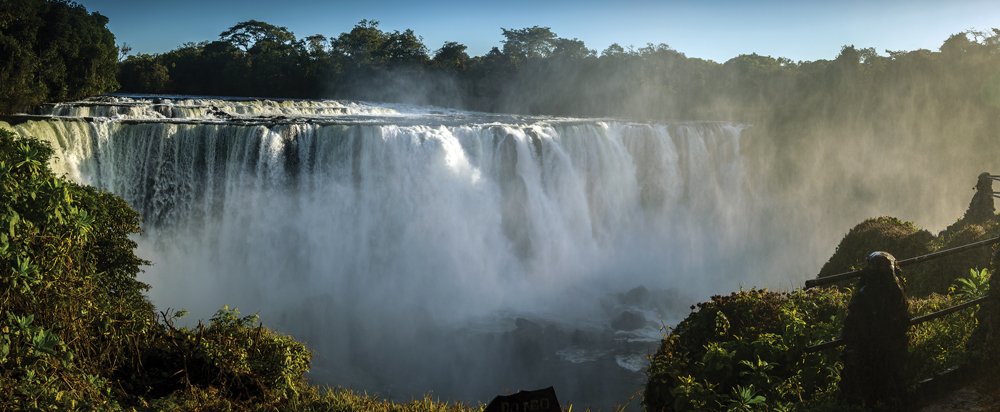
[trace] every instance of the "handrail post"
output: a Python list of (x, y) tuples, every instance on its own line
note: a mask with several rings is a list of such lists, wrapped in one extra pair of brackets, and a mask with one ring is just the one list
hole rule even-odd
[[(967, 346), (971, 351), (977, 354), (981, 361), (979, 364), (991, 363), (1000, 360), (1000, 302), (996, 298), (991, 298), (982, 303), (977, 313), (978, 325), (970, 337)], [(996, 276), (1000, 268), (1000, 247), (997, 247), (992, 256), (990, 267), (991, 273), (988, 296), (995, 297), (1000, 293), (1000, 276)]]
[(992, 186), (993, 179), (990, 173), (985, 172), (980, 174), (975, 188), (976, 192), (973, 197), (963, 219), (969, 222), (983, 222), (993, 217), (995, 212), (993, 191)]
[(840, 394), (847, 402), (871, 409), (897, 410), (901, 408), (906, 387), (905, 367), (908, 354), (907, 350), (908, 342), (907, 332), (910, 325), (907, 300), (901, 284), (900, 271), (895, 258), (887, 252), (875, 252), (869, 255), (856, 291), (849, 304), (842, 337), (846, 346), (843, 352), (844, 367), (840, 384)]

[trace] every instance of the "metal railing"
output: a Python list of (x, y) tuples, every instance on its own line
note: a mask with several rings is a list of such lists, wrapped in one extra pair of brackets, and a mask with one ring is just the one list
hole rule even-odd
[[(901, 267), (905, 267), (973, 249), (993, 244), (1000, 243), (1000, 236), (993, 238), (939, 251), (923, 255), (897, 261), (897, 265)], [(829, 284), (844, 280), (856, 278), (860, 277), (865, 269), (860, 269), (852, 271), (845, 272), (833, 275), (810, 279), (805, 282), (805, 288), (810, 288)]]
[[(923, 255), (897, 261), (899, 267), (911, 266), (958, 253), (982, 247), (1000, 243), (1000, 236)], [(948, 315), (966, 308), (977, 305), (989, 299), (991, 295), (987, 295), (925, 315), (911, 318), (909, 325), (913, 326)], [(861, 269), (829, 276), (807, 280), (805, 284), (807, 288), (825, 285), (848, 279), (859, 278), (866, 269)], [(805, 351), (808, 353), (820, 351), (845, 344), (843, 338), (830, 341), (807, 347)]]
[[(908, 402), (903, 383), (908, 369), (906, 356), (900, 354), (910, 343), (910, 335), (907, 331), (914, 326), (948, 316), (997, 298), (997, 291), (930, 313), (914, 317), (909, 312), (906, 295), (899, 281), (899, 267), (918, 264), (973, 249), (1000, 243), (1000, 236), (940, 251), (897, 261), (890, 255), (883, 253), (871, 254), (865, 269), (839, 274), (834, 280), (822, 283), (812, 282), (807, 288), (861, 276), (862, 281), (848, 305), (847, 316), (840, 332), (840, 338), (806, 347), (804, 353), (813, 353), (844, 346), (842, 354), (844, 369), (842, 379), (838, 385), (843, 402), (860, 403), (864, 406), (889, 405), (889, 409), (898, 409)], [(934, 385), (946, 384), (951, 378), (941, 378), (960, 369), (953, 368), (920, 382), (921, 387), (931, 391)], [(996, 312), (996, 306), (989, 306), (989, 312), (984, 314), (983, 309), (975, 315), (982, 321)], [(1000, 256), (999, 251), (993, 255), (993, 270)], [(897, 382), (881, 385), (877, 382)]]
[[(970, 300), (932, 313), (911, 318), (910, 325), (915, 326), (922, 323), (940, 318), (962, 310), (979, 304), (991, 298), (991, 296), (988, 295)], [(845, 343), (844, 339), (839, 338), (834, 340), (810, 346), (805, 349), (806, 353), (818, 352), (827, 349), (844, 345)]]

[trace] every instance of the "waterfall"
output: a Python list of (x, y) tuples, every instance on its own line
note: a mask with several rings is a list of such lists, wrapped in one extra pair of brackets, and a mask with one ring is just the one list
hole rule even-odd
[[(314, 353), (313, 376), (323, 383), (352, 386), (403, 398), (431, 390), (444, 397), (483, 400), (508, 388), (554, 384), (582, 398), (594, 394), (583, 382), (620, 391), (607, 377), (626, 373), (626, 392), (606, 395), (620, 402), (642, 378), (633, 365), (660, 336), (659, 326), (685, 316), (687, 305), (732, 284), (731, 269), (751, 251), (753, 224), (747, 215), (755, 203), (748, 189), (741, 152), (742, 125), (722, 122), (654, 124), (610, 120), (494, 115), (433, 108), (332, 101), (286, 101), (114, 97), (47, 107), (49, 118), (18, 124), (17, 132), (50, 140), (56, 148), (55, 170), (71, 179), (119, 194), (143, 215), (145, 234), (138, 239), (140, 256), (154, 262), (143, 276), (158, 307), (188, 308), (195, 317), (207, 318), (224, 303), (248, 313), (259, 312), (266, 324), (307, 341)], [(633, 331), (611, 330), (608, 323), (625, 309), (645, 314), (646, 325)], [(554, 367), (560, 362), (583, 367), (590, 362), (601, 375), (592, 379)], [(538, 343), (519, 334), (537, 326), (550, 340)], [(659, 299), (625, 299), (649, 292)]]

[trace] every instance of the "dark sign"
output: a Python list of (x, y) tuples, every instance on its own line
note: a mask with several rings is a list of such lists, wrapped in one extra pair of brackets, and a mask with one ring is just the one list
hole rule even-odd
[(555, 391), (553, 387), (549, 387), (543, 389), (531, 391), (521, 391), (513, 395), (501, 396), (495, 397), (485, 408), (484, 412), (561, 412), (561, 408), (557, 399)]

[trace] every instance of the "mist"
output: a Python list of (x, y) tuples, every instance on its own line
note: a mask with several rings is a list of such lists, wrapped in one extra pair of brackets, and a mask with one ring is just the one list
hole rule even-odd
[[(322, 101), (285, 103), (207, 100), (139, 100), (115, 98), (102, 102), (81, 102), (52, 108), (66, 117), (123, 115), (117, 122), (58, 120), (21, 124), (19, 131), (52, 140), (60, 148), (56, 168), (79, 182), (105, 188), (124, 197), (144, 215), (146, 233), (138, 239), (140, 255), (154, 262), (142, 279), (151, 285), (150, 296), (158, 306), (188, 309), (190, 323), (210, 317), (222, 302), (260, 316), (275, 328), (305, 341), (314, 352), (313, 378), (316, 382), (364, 388), (399, 400), (419, 396), (431, 388), (446, 399), (479, 400), (515, 388), (557, 384), (562, 395), (581, 405), (609, 406), (623, 400), (642, 383), (645, 358), (657, 346), (663, 324), (676, 323), (699, 297), (740, 284), (730, 274), (748, 254), (753, 231), (739, 208), (754, 203), (746, 189), (741, 149), (743, 125), (723, 122), (660, 124), (454, 112), (439, 115), (435, 109)], [(243, 113), (219, 123), (210, 112)], [(296, 112), (309, 122), (284, 121)]]

